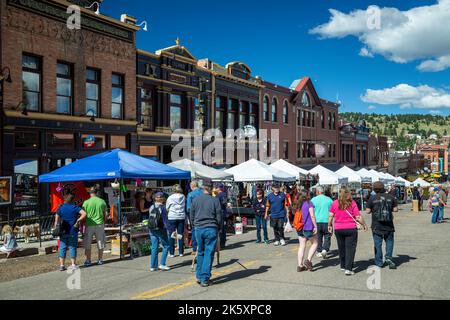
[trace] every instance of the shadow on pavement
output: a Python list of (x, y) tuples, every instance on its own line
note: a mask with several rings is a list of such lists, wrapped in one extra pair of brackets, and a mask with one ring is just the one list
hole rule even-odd
[(223, 251), (231, 249), (241, 248), (245, 246), (245, 244), (250, 243), (255, 243), (256, 241), (256, 239), (252, 239), (252, 240), (243, 241), (231, 244), (226, 245), (225, 248), (221, 248), (221, 251)]
[(238, 271), (212, 279), (214, 285), (220, 284), (235, 280), (239, 280), (245, 278), (255, 275), (264, 273), (268, 271), (271, 267), (269, 266), (262, 266), (257, 269), (247, 269)]

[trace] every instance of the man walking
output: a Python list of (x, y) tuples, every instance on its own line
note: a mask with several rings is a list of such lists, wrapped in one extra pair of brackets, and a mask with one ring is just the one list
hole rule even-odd
[(192, 256), (193, 254), (194, 256), (197, 251), (197, 243), (195, 233), (195, 228), (194, 228), (191, 220), (190, 219), (190, 212), (192, 201), (203, 193), (201, 189), (198, 186), (198, 182), (193, 180), (190, 184), (190, 186), (192, 191), (188, 193), (186, 203), (186, 211), (191, 231), (192, 251)]
[(317, 224), (318, 245), (317, 252), (317, 257), (321, 257), (325, 259), (329, 251), (330, 251), (332, 234), (328, 232), (328, 224), (330, 208), (333, 202), (331, 198), (324, 195), (324, 190), (321, 186), (316, 189), (316, 196), (311, 201), (314, 206), (314, 211)]
[(202, 287), (208, 287), (210, 283), (212, 264), (217, 243), (217, 237), (222, 225), (222, 212), (219, 199), (212, 197), (212, 187), (204, 185), (203, 190), (204, 193), (193, 200), (190, 210), (191, 216), (191, 220), (195, 229), (195, 233), (197, 241), (197, 269), (196, 273), (197, 281)]
[(439, 195), (439, 196), (442, 201), (439, 205), (439, 210), (438, 223), (442, 223), (444, 219), (444, 212), (445, 204), (447, 204), (447, 195), (443, 188), (440, 188)]
[(280, 186), (275, 184), (272, 188), (272, 192), (267, 198), (266, 210), (265, 217), (266, 221), (270, 216), (271, 222), (271, 226), (273, 227), (275, 240), (274, 245), (277, 246), (281, 245), (284, 246), (286, 245), (284, 234), (284, 224), (288, 210), (288, 208), (286, 205), (286, 197), (284, 193), (280, 191)]
[(217, 187), (216, 191), (217, 197), (219, 200), (221, 206), (222, 212), (222, 223), (221, 230), (219, 235), (220, 243), (220, 247), (221, 249), (225, 248), (226, 243), (227, 225), (227, 212), (228, 196), (226, 192), (223, 184), (219, 184)]
[(98, 254), (98, 265), (103, 265), (103, 251), (105, 247), (105, 232), (104, 227), (107, 211), (107, 206), (105, 201), (98, 196), (99, 188), (96, 186), (90, 189), (90, 199), (83, 203), (83, 210), (87, 213), (86, 220), (86, 232), (84, 242), (84, 244), (86, 259), (84, 266), (88, 267), (92, 265), (91, 260), (91, 247), (94, 233), (97, 242)]
[[(395, 228), (393, 223), (394, 219), (393, 212), (398, 212), (398, 204), (396, 198), (390, 194), (386, 193), (384, 185), (381, 181), (374, 183), (374, 191), (376, 192), (376, 196), (371, 198), (368, 203), (366, 211), (368, 214), (372, 214), (372, 229), (374, 242), (375, 258), (375, 264), (381, 268), (388, 264), (390, 269), (396, 269), (396, 265), (393, 261), (394, 237)], [(383, 239), (386, 244), (386, 250), (385, 261), (383, 264), (383, 253), (382, 249)]]

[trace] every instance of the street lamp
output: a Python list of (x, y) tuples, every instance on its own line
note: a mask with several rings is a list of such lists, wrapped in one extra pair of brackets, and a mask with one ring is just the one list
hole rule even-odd
[[(89, 6), (84, 8), (89, 9), (93, 8), (95, 10), (95, 14), (98, 15), (100, 14), (99, 8), (100, 6), (98, 2), (94, 2)], [(93, 6), (95, 5), (96, 7)]]
[(142, 29), (145, 31), (149, 30), (147, 28), (147, 23), (148, 22), (144, 21), (138, 25), (135, 26), (139, 27), (143, 25), (144, 25)]
[(88, 110), (84, 116), (90, 117), (90, 121), (95, 122), (95, 114), (92, 110)]

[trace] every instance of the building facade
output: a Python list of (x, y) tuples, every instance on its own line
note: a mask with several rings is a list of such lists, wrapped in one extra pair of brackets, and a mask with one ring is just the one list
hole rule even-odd
[(369, 138), (370, 130), (367, 126), (365, 120), (360, 120), (357, 124), (353, 123), (340, 121), (339, 129), (340, 151), (340, 162), (348, 167), (356, 169), (368, 167), (369, 165)]
[(449, 162), (449, 156), (448, 149), (447, 145), (422, 145), (418, 147), (417, 153), (424, 155), (425, 159), (430, 160), (430, 168), (431, 172), (436, 173), (448, 174), (449, 170), (448, 166)]
[[(136, 151), (136, 75), (135, 34), (139, 27), (97, 14), (92, 10), (83, 8), (94, 1), (72, 1), (8, 0), (1, 2), (1, 61), (9, 66), (12, 82), (3, 86), (3, 100), (2, 175), (14, 177), (15, 208), (24, 207), (37, 208), (48, 213), (48, 185), (37, 185), (37, 176), (65, 165), (77, 159), (110, 149), (119, 148)], [(81, 29), (68, 29), (66, 8), (73, 3), (81, 5)]]

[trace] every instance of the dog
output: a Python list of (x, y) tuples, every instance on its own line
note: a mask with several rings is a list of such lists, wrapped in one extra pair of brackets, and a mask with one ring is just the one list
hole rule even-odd
[(29, 243), (30, 239), (32, 236), (36, 237), (39, 242), (41, 239), (41, 234), (40, 225), (38, 224), (32, 224), (30, 225), (16, 226), (14, 229), (14, 234), (19, 235), (17, 236), (22, 237), (25, 239), (25, 243)]
[[(217, 239), (217, 243), (215, 251), (217, 259), (217, 264), (216, 266), (217, 268), (220, 264), (220, 252), (221, 248), (220, 243), (220, 236), (218, 235)], [(197, 258), (198, 252), (196, 251), (194, 256), (193, 257), (191, 267), (192, 272), (196, 271), (195, 270), (195, 265), (197, 261)]]

